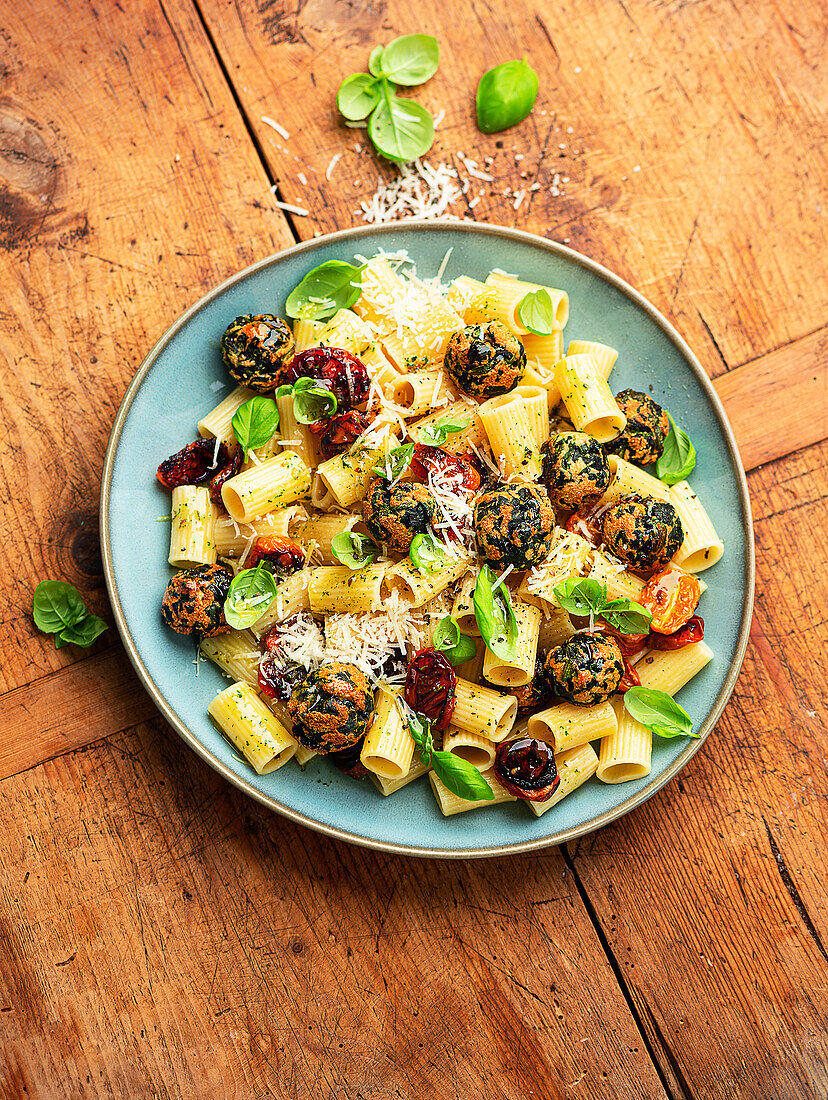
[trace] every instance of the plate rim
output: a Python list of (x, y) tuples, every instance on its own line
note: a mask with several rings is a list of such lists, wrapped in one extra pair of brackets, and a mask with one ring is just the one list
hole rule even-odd
[[(311, 238), (261, 259), (223, 280), (181, 313), (152, 346), (127, 387), (116, 414), (104, 457), (99, 506), (103, 571), (116, 625), (133, 668), (164, 718), (191, 749), (224, 778), (253, 799), (293, 821), (331, 838), (389, 854), (442, 859), (475, 859), (526, 853), (569, 842), (598, 829), (633, 811), (662, 789), (694, 756), (717, 723), (737, 683), (747, 648), (754, 604), (755, 580), (755, 553), (752, 517), (747, 480), (732, 428), (719, 397), (698, 358), (670, 321), (631, 285), (598, 262), (562, 244), (527, 231), (484, 222), (405, 219), (395, 223), (352, 227)], [(143, 662), (125, 616), (114, 574), (110, 533), (110, 494), (118, 445), (133, 402), (147, 375), (172, 339), (208, 303), (239, 282), (289, 256), (296, 256), (331, 243), (360, 240), (363, 236), (391, 235), (412, 229), (434, 232), (454, 231), (512, 239), (544, 249), (586, 269), (620, 291), (648, 315), (684, 356), (712, 407), (726, 441), (731, 467), (735, 471), (745, 537), (745, 596), (733, 660), (697, 739), (693, 739), (665, 771), (617, 806), (578, 826), (516, 843), (475, 848), (433, 848), (383, 841), (318, 821), (264, 793), (229, 768), (198, 739), (167, 702)]]

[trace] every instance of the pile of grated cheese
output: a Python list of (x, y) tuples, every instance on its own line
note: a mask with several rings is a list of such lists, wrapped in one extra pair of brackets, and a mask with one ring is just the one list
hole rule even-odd
[(468, 188), (468, 181), (462, 178), (456, 168), (442, 162), (434, 166), (428, 160), (418, 160), (411, 163), (399, 165), (401, 175), (391, 182), (378, 178), (376, 191), (369, 199), (360, 201), (360, 210), (363, 221), (372, 224), (383, 224), (407, 218), (458, 220), (458, 215), (449, 212), (449, 208), (462, 198)]

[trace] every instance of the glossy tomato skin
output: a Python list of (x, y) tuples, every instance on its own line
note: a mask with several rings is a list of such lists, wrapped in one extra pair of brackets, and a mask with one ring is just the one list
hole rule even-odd
[(210, 497), (212, 502), (223, 507), (223, 501), (221, 495), (221, 491), (225, 482), (240, 472), (244, 456), (243, 448), (238, 448), (231, 458), (210, 480)]
[(649, 645), (649, 634), (645, 633), (639, 634), (626, 634), (617, 630), (603, 620), (599, 620), (594, 626), (593, 631), (605, 633), (614, 639), (624, 657), (634, 656), (643, 651)]
[(336, 414), (328, 419), (315, 422), (309, 429), (318, 437), (320, 450), (326, 459), (349, 449), (370, 424), (369, 417), (357, 409)]
[(523, 737), (501, 743), (497, 749), (494, 768), (497, 779), (509, 794), (521, 799), (531, 801), (547, 801), (558, 787), (560, 780), (551, 746), (545, 742), (529, 737)]
[(669, 635), (654, 633), (650, 635), (648, 642), (650, 647), (661, 651), (677, 650), (685, 646), (699, 642), (704, 639), (704, 622), (700, 616), (693, 616), (688, 622), (674, 633)]
[(641, 604), (652, 613), (651, 632), (668, 635), (674, 633), (688, 622), (695, 612), (701, 593), (700, 583), (694, 575), (677, 568), (669, 568), (653, 576), (644, 587), (640, 599)]
[(433, 731), (442, 732), (447, 728), (455, 708), (457, 676), (452, 666), (444, 654), (431, 648), (419, 650), (409, 664), (404, 690), (404, 698), (409, 708), (431, 720)]
[(278, 535), (274, 536), (259, 536), (255, 541), (245, 564), (246, 569), (255, 568), (262, 560), (268, 569), (276, 575), (283, 577), (287, 576), (301, 569), (304, 565), (306, 556), (304, 550), (287, 536)]
[(480, 487), (481, 481), (479, 472), (465, 456), (453, 454), (441, 448), (418, 443), (415, 447), (410, 464), (413, 475), (427, 482), (429, 474), (439, 477), (460, 489), (475, 493)]
[(338, 412), (348, 411), (362, 403), (368, 395), (370, 380), (364, 364), (354, 355), (343, 349), (332, 347), (314, 347), (301, 352), (293, 358), (287, 369), (287, 379), (291, 384), (301, 377), (312, 377), (326, 384), (336, 396)]
[(169, 489), (186, 485), (199, 486), (208, 482), (229, 462), (229, 451), (223, 442), (219, 444), (217, 452), (215, 439), (199, 438), (163, 461), (158, 467), (156, 476), (160, 484)]
[(602, 524), (600, 519), (596, 519), (591, 512), (579, 511), (574, 513), (566, 520), (565, 529), (582, 537), (594, 547), (599, 547), (603, 540)]
[(630, 663), (626, 657), (623, 657), (624, 672), (618, 686), (617, 691), (618, 694), (623, 694), (633, 687), (640, 686), (640, 678), (635, 669)]

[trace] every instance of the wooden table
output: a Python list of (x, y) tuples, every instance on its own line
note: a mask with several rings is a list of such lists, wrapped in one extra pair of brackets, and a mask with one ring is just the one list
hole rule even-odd
[[(250, 0), (4, 0), (0, 36), (0, 196), (4, 579), (0, 728), (0, 1093), (4, 1098), (149, 1097), (568, 1098), (803, 1100), (828, 1096), (826, 845), (826, 415), (825, 8), (814, 0), (653, 4), (635, 0), (438, 3)], [(90, 651), (55, 648), (30, 620), (32, 589), (46, 576), (73, 581), (97, 613), (108, 616), (97, 541), (97, 499), (103, 451), (122, 391), (147, 350), (179, 312), (225, 276), (299, 239), (359, 222), (358, 203), (389, 170), (374, 159), (363, 134), (340, 125), (333, 98), (343, 75), (365, 68), (372, 45), (418, 30), (439, 36), (442, 67), (416, 98), (443, 117), (432, 160), (473, 157), (494, 177), (470, 215), (563, 240), (621, 274), (663, 310), (695, 348), (729, 410), (749, 473), (757, 535), (758, 597), (747, 664), (718, 728), (685, 771), (637, 812), (571, 846), (520, 858), (451, 864), (391, 857), (330, 842), (265, 811), (218, 778), (156, 716), (111, 628)], [(484, 68), (525, 54), (541, 76), (538, 105), (522, 127), (488, 138), (475, 129), (472, 93)], [(272, 184), (282, 200), (308, 208), (308, 217), (286, 216), (273, 205)], [(540, 183), (516, 209), (515, 191)], [(283, 140), (263, 115), (290, 131)]]

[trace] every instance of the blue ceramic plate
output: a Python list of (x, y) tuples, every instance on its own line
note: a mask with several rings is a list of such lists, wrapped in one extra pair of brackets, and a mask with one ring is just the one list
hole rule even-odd
[[(136, 670), (164, 716), (192, 748), (226, 778), (258, 800), (298, 822), (338, 838), (397, 853), (447, 857), (471, 857), (526, 851), (574, 838), (624, 815), (652, 795), (690, 759), (717, 721), (735, 683), (746, 645), (753, 593), (753, 549), (747, 488), (732, 433), (720, 404), (700, 364), (670, 324), (633, 289), (599, 265), (562, 246), (515, 230), (469, 223), (443, 224), (409, 222), (394, 226), (348, 230), (302, 244), (264, 260), (217, 287), (178, 319), (150, 352), (127, 391), (116, 418), (104, 465), (101, 507), (104, 566), (117, 624)], [(727, 548), (722, 561), (703, 575), (711, 588), (704, 597), (706, 638), (717, 656), (679, 695), (703, 740), (655, 740), (650, 777), (621, 785), (605, 785), (593, 779), (538, 820), (519, 802), (443, 819), (425, 778), (384, 799), (370, 783), (354, 783), (323, 761), (312, 761), (303, 772), (291, 764), (263, 778), (238, 760), (207, 717), (208, 702), (228, 682), (206, 661), (196, 678), (193, 644), (161, 626), (158, 603), (168, 578), (168, 526), (156, 518), (169, 512), (169, 496), (154, 479), (157, 463), (196, 436), (196, 422), (226, 394), (228, 380), (220, 359), (219, 338), (229, 321), (241, 313), (282, 312), (286, 296), (308, 270), (326, 260), (405, 247), (422, 275), (435, 274), (448, 248), (452, 249), (444, 280), (463, 274), (482, 279), (495, 266), (568, 291), (572, 309), (566, 337), (596, 339), (621, 351), (612, 379), (614, 389), (649, 389), (693, 436), (699, 459), (692, 480)]]

